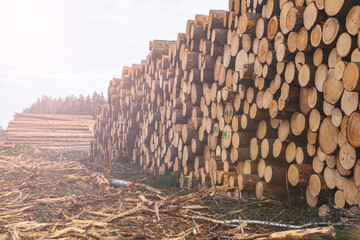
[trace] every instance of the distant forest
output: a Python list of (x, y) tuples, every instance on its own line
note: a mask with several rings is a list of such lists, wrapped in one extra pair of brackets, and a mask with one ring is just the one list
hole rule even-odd
[(85, 96), (81, 95), (77, 97), (73, 95), (66, 97), (65, 99), (61, 98), (53, 98), (45, 95), (40, 98), (28, 108), (27, 108), (22, 111), (28, 113), (45, 114), (54, 114), (77, 115), (90, 115), (95, 117), (101, 113), (101, 107), (106, 104), (106, 100), (104, 97), (103, 93), (99, 94), (95, 91), (91, 96), (89, 95)]

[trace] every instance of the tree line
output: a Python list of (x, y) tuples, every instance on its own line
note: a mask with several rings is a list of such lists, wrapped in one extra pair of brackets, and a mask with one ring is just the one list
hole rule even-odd
[(95, 91), (92, 95), (82, 96), (84, 95), (76, 96), (72, 95), (65, 98), (53, 98), (44, 94), (40, 99), (39, 97), (35, 103), (34, 103), (29, 107), (24, 109), (23, 112), (29, 113), (42, 114), (53, 114), (76, 115), (90, 115), (94, 117), (94, 118), (101, 113), (102, 106), (106, 104), (106, 100), (102, 92), (100, 94)]

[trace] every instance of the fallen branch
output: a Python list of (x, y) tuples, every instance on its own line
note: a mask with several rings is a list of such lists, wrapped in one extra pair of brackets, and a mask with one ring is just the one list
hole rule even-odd
[(110, 222), (120, 218), (134, 213), (142, 209), (143, 207), (143, 205), (141, 204), (127, 211), (121, 213), (112, 217), (107, 219), (107, 222)]
[[(191, 216), (184, 214), (180, 215), (188, 219), (193, 219), (205, 221), (210, 222), (217, 224), (227, 225), (240, 224), (244, 223), (245, 222), (248, 224), (253, 224), (270, 226), (294, 229), (303, 229), (316, 226), (326, 226), (330, 225), (328, 222), (317, 222), (309, 223), (301, 225), (284, 224), (273, 222), (264, 221), (252, 220), (240, 220), (236, 219), (230, 220), (225, 220), (223, 221), (200, 216)], [(339, 222), (337, 223), (332, 223), (331, 225), (336, 226), (341, 226), (348, 225), (350, 224)]]
[[(180, 233), (176, 235), (171, 235), (166, 237), (168, 238), (164, 238), (164, 240), (180, 240), (185, 239), (185, 237), (192, 233), (193, 233), (194, 229), (196, 229), (196, 227), (192, 227), (188, 229), (187, 230)], [(203, 225), (198, 225), (198, 227), (200, 227)]]
[(55, 198), (44, 198), (38, 199), (37, 198), (36, 203), (43, 204), (48, 204), (58, 202), (62, 202), (71, 200), (75, 200), (75, 195), (70, 195), (72, 196), (67, 196)]
[(67, 227), (69, 228), (65, 228), (55, 232), (55, 233), (48, 237), (51, 239), (57, 238), (70, 234), (83, 234), (87, 231), (85, 230), (73, 227)]
[(51, 224), (45, 223), (39, 223), (35, 221), (27, 221), (23, 222), (19, 222), (6, 225), (5, 226), (6, 228), (11, 229), (18, 229), (20, 228), (26, 231), (33, 229), (44, 227), (49, 225)]
[(35, 206), (30, 205), (32, 206), (23, 207), (23, 208), (11, 210), (0, 213), (0, 216), (12, 215), (13, 214), (19, 213), (34, 207)]
[(97, 221), (93, 220), (83, 220), (73, 219), (71, 223), (67, 224), (69, 225), (74, 224), (81, 227), (86, 228), (90, 226), (100, 227), (102, 228), (106, 228), (108, 227), (108, 223), (106, 222)]
[(140, 183), (135, 183), (136, 186), (140, 186), (145, 188), (146, 190), (154, 192), (158, 194), (164, 193), (160, 190), (147, 185)]
[(113, 215), (111, 214), (105, 213), (92, 211), (88, 210), (85, 209), (84, 212), (85, 212), (92, 215), (107, 217), (111, 217)]
[(145, 196), (141, 195), (138, 196), (140, 197), (138, 197), (141, 202), (150, 207), (153, 207), (155, 204), (156, 203), (152, 201), (147, 199)]
[(317, 237), (328, 236), (334, 237), (335, 236), (334, 229), (331, 225), (327, 227), (320, 227), (307, 229), (295, 230), (284, 231), (268, 234), (267, 233), (265, 237), (264, 234), (248, 235), (250, 234), (235, 234), (234, 239), (256, 239), (260, 240), (275, 239), (279, 240), (296, 239), (312, 239)]
[(193, 193), (183, 196), (181, 196), (170, 201), (170, 204), (175, 204), (179, 202), (186, 201), (188, 201), (192, 199), (196, 198), (201, 195), (203, 195), (210, 192), (214, 191), (214, 189), (212, 188), (208, 188), (210, 189), (203, 190)]

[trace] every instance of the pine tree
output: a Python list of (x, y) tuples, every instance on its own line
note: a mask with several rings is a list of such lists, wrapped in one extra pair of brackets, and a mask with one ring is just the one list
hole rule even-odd
[(23, 112), (42, 114), (65, 114), (69, 115), (73, 114), (78, 115), (91, 115), (95, 118), (96, 116), (100, 114), (102, 105), (105, 105), (106, 103), (103, 93), (99, 94), (95, 91), (92, 95), (87, 95), (85, 98), (82, 94), (78, 97), (74, 96), (75, 95), (68, 96), (64, 99), (60, 98), (53, 98), (44, 94), (41, 98), (38, 98), (36, 102), (30, 105), (30, 107), (24, 109)]

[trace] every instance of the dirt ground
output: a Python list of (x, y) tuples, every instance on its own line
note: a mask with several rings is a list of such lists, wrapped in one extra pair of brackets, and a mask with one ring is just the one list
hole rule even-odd
[[(358, 225), (354, 224), (354, 220), (358, 220), (360, 216), (340, 211), (335, 211), (325, 218), (318, 218), (316, 209), (308, 208), (301, 197), (285, 201), (270, 199), (257, 200), (251, 196), (240, 199), (223, 196), (215, 189), (179, 188), (177, 180), (179, 175), (161, 176), (144, 171), (131, 163), (114, 163), (110, 174), (104, 162), (91, 162), (86, 156), (76, 153), (62, 153), (46, 152), (23, 146), (0, 151), (0, 240), (11, 239), (254, 239), (259, 238), (272, 239), (274, 232), (291, 230), (291, 225), (311, 224), (307, 227), (317, 227), (319, 222), (328, 223), (320, 226), (332, 231), (326, 234), (320, 234), (321, 239), (342, 239), (357, 238), (356, 231)], [(132, 182), (132, 184), (117, 188), (106, 186), (107, 179), (120, 179)], [(334, 228), (330, 224), (341, 221), (342, 226)]]

